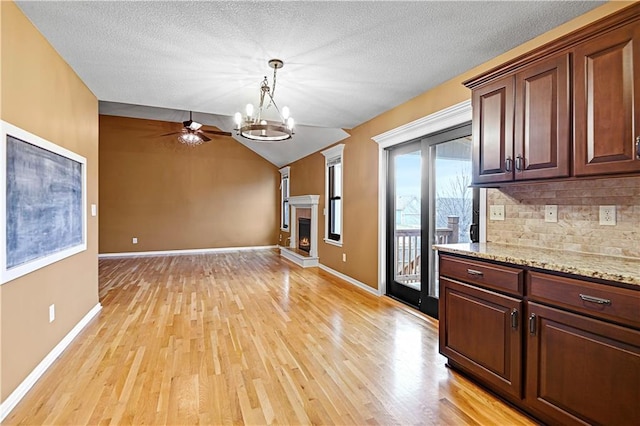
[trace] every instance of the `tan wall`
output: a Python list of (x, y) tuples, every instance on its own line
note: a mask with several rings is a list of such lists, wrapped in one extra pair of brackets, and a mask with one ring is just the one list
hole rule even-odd
[[(336, 247), (319, 241), (319, 254), (321, 263), (375, 288), (378, 284), (377, 211), (378, 148), (372, 137), (471, 98), (471, 92), (461, 84), (466, 80), (557, 38), (627, 6), (635, 2), (610, 2), (575, 19), (434, 88), (405, 103), (382, 114), (350, 131), (351, 136), (340, 142), (345, 143), (344, 156), (344, 247)], [(324, 198), (324, 180), (323, 157), (317, 153), (291, 164), (291, 195), (303, 195), (298, 192), (312, 190)], [(320, 235), (324, 235), (324, 223), (321, 217)], [(342, 253), (347, 253), (347, 263), (342, 262)]]
[[(87, 158), (87, 203), (98, 203), (98, 103), (96, 98), (21, 12), (13, 2), (2, 1), (0, 5), (1, 15), (1, 66), (0, 70), (1, 100), (0, 115), (2, 119)], [(0, 398), (3, 402), (7, 397), (98, 301), (98, 284), (97, 261), (98, 235), (97, 218), (88, 215), (88, 246), (87, 250), (0, 286), (0, 327), (1, 331)], [(48, 311), (50, 303), (56, 305), (56, 319), (52, 324), (48, 320)]]
[[(100, 229), (100, 253), (273, 245), (277, 242), (274, 224), (279, 222), (278, 197), (279, 173), (276, 167), (230, 137), (217, 136), (210, 142), (194, 147), (189, 147), (179, 143), (175, 136), (158, 136), (179, 129), (180, 125), (176, 123), (100, 115), (100, 201), (99, 205)], [(132, 237), (138, 237), (138, 245), (132, 245)]]

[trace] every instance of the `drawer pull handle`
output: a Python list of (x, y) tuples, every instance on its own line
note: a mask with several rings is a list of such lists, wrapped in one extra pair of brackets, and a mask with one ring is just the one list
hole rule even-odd
[(477, 270), (471, 269), (467, 269), (467, 273), (470, 275), (483, 277), (482, 276), (484, 275), (483, 272)]
[(514, 308), (511, 313), (511, 325), (514, 330), (518, 328), (518, 313), (517, 309)]
[(595, 303), (603, 305), (611, 305), (611, 300), (591, 296), (583, 294), (579, 294), (579, 297), (584, 301)]
[(529, 332), (532, 336), (536, 334), (536, 316), (535, 314), (531, 314), (529, 318)]

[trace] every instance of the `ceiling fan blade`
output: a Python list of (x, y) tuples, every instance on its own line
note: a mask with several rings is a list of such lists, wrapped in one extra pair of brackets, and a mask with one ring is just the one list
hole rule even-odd
[(181, 131), (177, 132), (173, 132), (160, 135), (161, 137), (164, 136), (177, 135), (182, 133), (184, 132)]
[(200, 131), (206, 133), (210, 134), (228, 136), (232, 136), (232, 133), (228, 132), (211, 130), (202, 130)]
[(210, 141), (212, 140), (203, 134), (202, 133), (198, 133), (198, 136), (202, 138), (202, 140), (206, 142)]

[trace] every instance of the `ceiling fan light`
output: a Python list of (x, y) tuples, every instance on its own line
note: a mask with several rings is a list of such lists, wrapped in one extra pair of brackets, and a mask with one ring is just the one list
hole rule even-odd
[(190, 146), (194, 146), (202, 144), (204, 141), (200, 136), (194, 133), (188, 132), (184, 132), (178, 137), (178, 141), (186, 145)]

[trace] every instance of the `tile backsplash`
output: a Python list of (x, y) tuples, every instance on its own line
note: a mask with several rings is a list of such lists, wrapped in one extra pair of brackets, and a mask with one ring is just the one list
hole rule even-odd
[[(505, 221), (487, 221), (487, 241), (502, 243), (540, 247), (609, 255), (640, 258), (640, 177), (628, 177), (560, 182), (536, 183), (523, 184), (488, 190), (487, 197), (488, 205), (505, 205)], [(599, 225), (599, 209), (600, 205), (616, 205), (616, 226)], [(545, 205), (557, 205), (558, 223), (544, 222)]]

